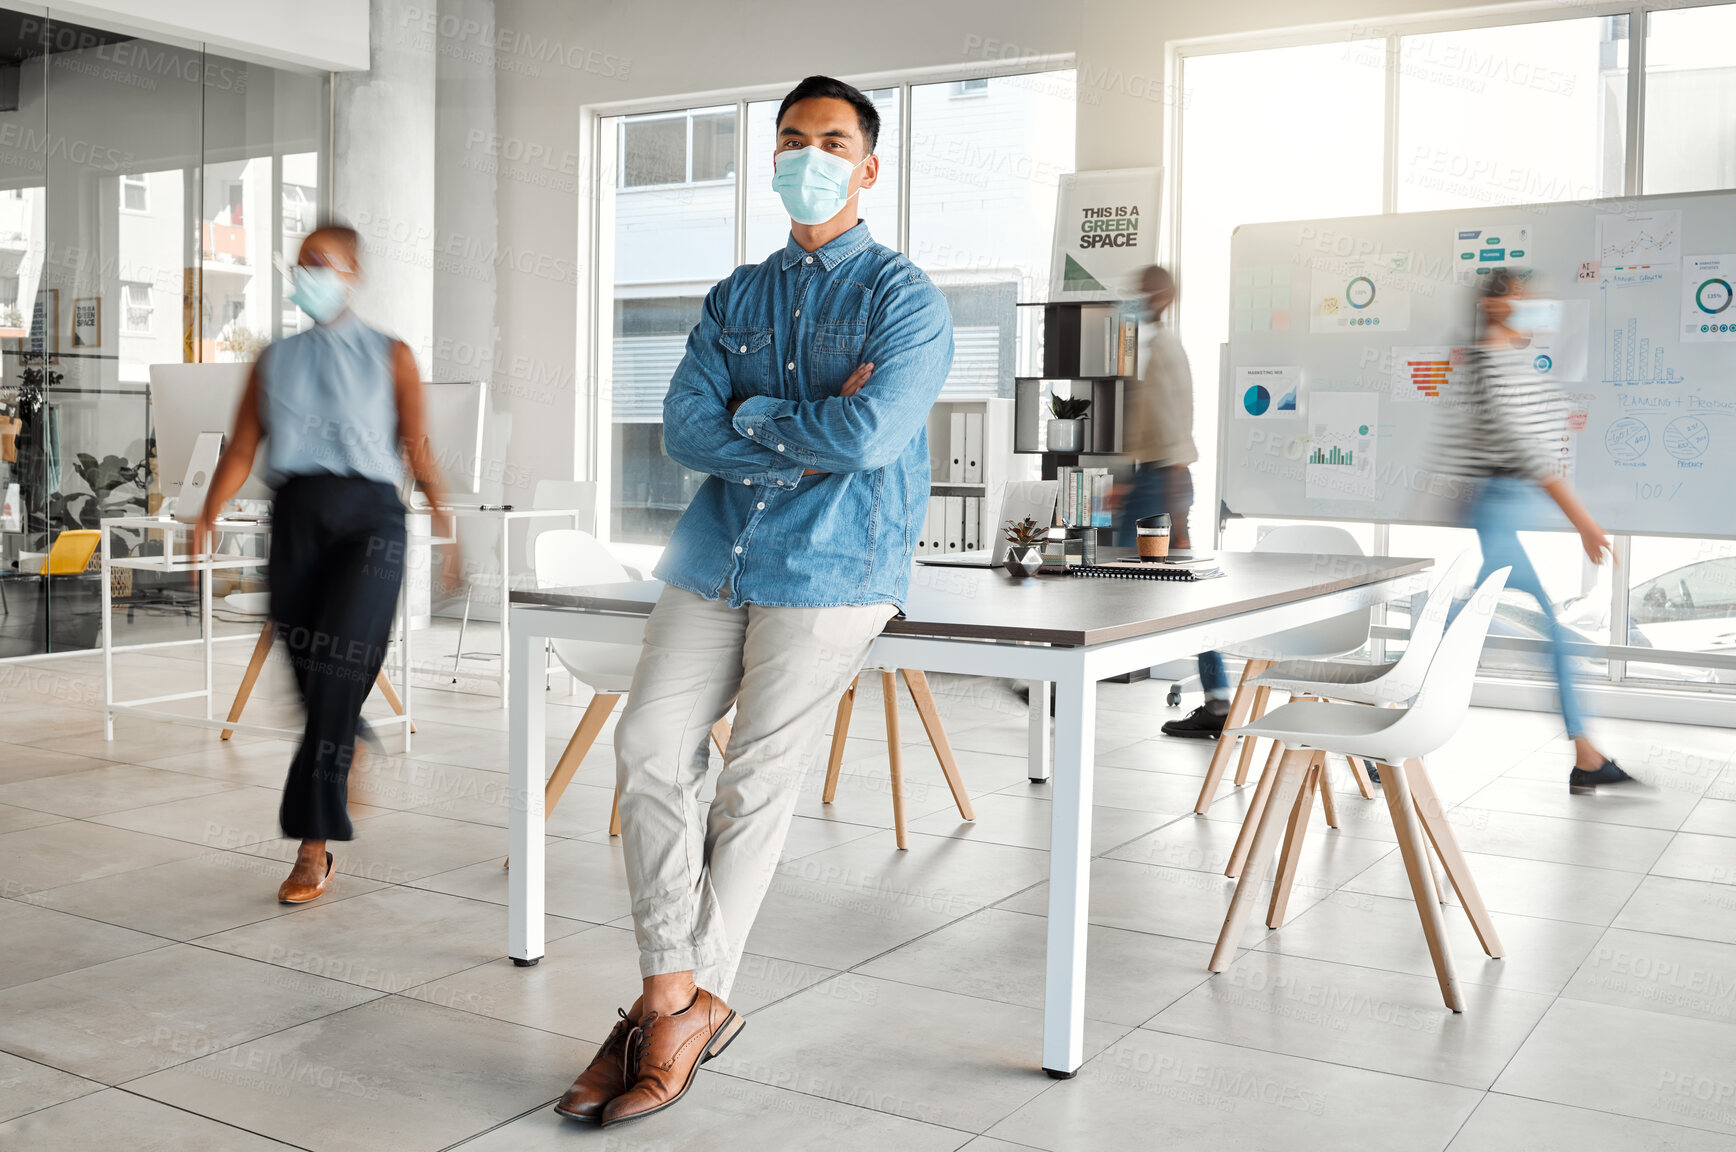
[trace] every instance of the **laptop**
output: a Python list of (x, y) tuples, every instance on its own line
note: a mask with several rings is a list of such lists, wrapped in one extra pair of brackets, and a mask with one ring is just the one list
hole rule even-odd
[(915, 556), (916, 563), (931, 565), (974, 568), (994, 568), (1002, 561), (1006, 546), (1001, 540), (1001, 526), (1008, 521), (1017, 522), (1029, 518), (1044, 526), (1052, 524), (1059, 493), (1059, 481), (1026, 481), (1006, 483), (998, 516), (986, 519), (984, 523), (992, 525), (992, 534), (997, 542), (993, 548), (963, 552)]

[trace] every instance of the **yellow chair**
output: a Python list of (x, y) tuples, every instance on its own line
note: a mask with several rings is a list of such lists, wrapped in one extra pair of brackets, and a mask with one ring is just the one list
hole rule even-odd
[(49, 552), (42, 565), (41, 572), (47, 575), (76, 575), (84, 572), (96, 550), (100, 546), (101, 530), (78, 529), (62, 531), (54, 540)]

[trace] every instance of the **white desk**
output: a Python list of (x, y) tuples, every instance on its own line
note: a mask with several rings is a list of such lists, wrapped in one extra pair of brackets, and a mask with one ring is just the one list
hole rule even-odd
[[(299, 738), (301, 731), (242, 723), (237, 719), (215, 719), (212, 600), (211, 579), (214, 572), (264, 567), (269, 563), (267, 557), (226, 555), (216, 552), (223, 537), (238, 535), (270, 536), (270, 521), (218, 519), (211, 553), (201, 558), (175, 552), (178, 541), (191, 535), (194, 526), (167, 517), (111, 517), (101, 521), (101, 631), (103, 656), (105, 739), (113, 740), (114, 717), (120, 713), (142, 714), (183, 724), (267, 736)], [(196, 572), (200, 588), (200, 639), (118, 646), (113, 641), (112, 571), (117, 568), (159, 573)], [(113, 659), (115, 652), (179, 645), (198, 642), (202, 648), (203, 687), (199, 689), (125, 700), (115, 699)], [(404, 726), (405, 752), (409, 753), (412, 728), (411, 631), (406, 610), (407, 579), (401, 591), (395, 628), (400, 646), (400, 682), (398, 689), (403, 711), (370, 723)], [(162, 556), (113, 557), (111, 531), (122, 529), (164, 532), (164, 550)], [(155, 705), (193, 699), (204, 699), (204, 717), (166, 710)], [(411, 545), (446, 542), (425, 537), (410, 537)]]
[[(1226, 578), (1187, 584), (1045, 576), (1016, 582), (995, 570), (947, 569), (942, 576), (918, 569), (903, 618), (890, 622), (868, 657), (867, 664), (1054, 683), (1056, 700), (1044, 1036), (1040, 1064), (1053, 1078), (1071, 1078), (1083, 1060), (1085, 954), (1093, 793), (1095, 689), (1098, 680), (1312, 622), (1408, 593), (1425, 582), (1417, 576), (1430, 560), (1231, 553), (1222, 556)], [(545, 637), (637, 644), (661, 586), (656, 580), (595, 587), (513, 593), (509, 763), (509, 954), (520, 967), (535, 963), (543, 955), (545, 716), (537, 664)], [(1032, 779), (1046, 779), (1048, 693), (1032, 691), (1029, 712)]]

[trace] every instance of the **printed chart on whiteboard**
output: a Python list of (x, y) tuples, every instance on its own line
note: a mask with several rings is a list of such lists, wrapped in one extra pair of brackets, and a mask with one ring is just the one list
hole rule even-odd
[(1378, 395), (1373, 393), (1311, 393), (1308, 398), (1308, 420), (1311, 431), (1305, 480), (1308, 499), (1370, 501), (1376, 498), (1374, 464), (1378, 414)]

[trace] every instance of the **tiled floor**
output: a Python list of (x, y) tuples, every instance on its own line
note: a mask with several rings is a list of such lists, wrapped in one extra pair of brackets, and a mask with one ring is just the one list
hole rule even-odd
[[(1584, 798), (1566, 794), (1564, 745), (1551, 716), (1480, 709), (1431, 767), (1508, 949), (1489, 961), (1456, 909), (1448, 922), (1469, 1011), (1443, 1009), (1386, 814), (1337, 767), (1338, 831), (1315, 819), (1285, 928), (1251, 927), (1235, 964), (1217, 978), (1204, 971), (1232, 886), (1221, 874), (1249, 791), (1225, 787), (1204, 819), (1189, 813), (1210, 746), (1161, 738), (1163, 684), (1103, 685), (1100, 699), (1085, 1068), (1069, 1083), (1039, 1072), (1049, 789), (1025, 780), (1021, 707), (1005, 683), (933, 678), (979, 819), (961, 823), (914, 714), (904, 717), (910, 851), (894, 850), (878, 687), (864, 683), (836, 803), (822, 806), (814, 772), (732, 998), (752, 1024), (677, 1109), (605, 1133), (562, 1122), (548, 1109), (634, 994), (637, 973), (620, 847), (606, 835), (614, 760), (607, 730), (548, 825), (548, 955), (532, 970), (505, 960), (505, 715), (485, 689), (429, 676), (420, 684), (414, 754), (371, 758), (351, 791), (358, 838), (339, 848), (333, 891), (294, 911), (272, 899), (291, 846), (276, 838), (277, 789), (293, 744), (130, 717), (102, 738), (99, 660), (85, 656), (0, 668), (0, 1148), (233, 1150), (828, 1149), (1025, 1149), (1736, 1150), (1736, 732), (1610, 721), (1599, 729), (1649, 790)], [(124, 690), (170, 692), (197, 682), (196, 648), (121, 656)], [(248, 719), (294, 724), (284, 669), (272, 667)], [(558, 677), (551, 698), (551, 750), (565, 743), (587, 698)], [(219, 690), (234, 685), (251, 644), (224, 643)]]

